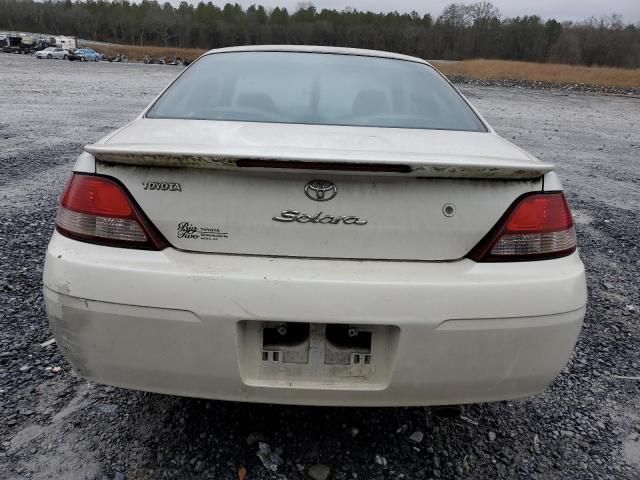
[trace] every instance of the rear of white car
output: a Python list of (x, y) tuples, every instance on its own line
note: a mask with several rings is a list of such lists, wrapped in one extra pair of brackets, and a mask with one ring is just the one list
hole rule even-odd
[[(245, 47), (213, 51), (196, 62), (136, 121), (86, 149), (63, 196), (45, 266), (45, 296), (55, 338), (73, 367), (83, 376), (102, 383), (171, 394), (246, 401), (335, 405), (427, 405), (480, 402), (528, 396), (544, 389), (565, 365), (581, 328), (586, 300), (584, 270), (575, 248), (575, 233), (571, 215), (552, 165), (542, 163), (496, 135), (447, 82), (421, 60), (377, 52), (306, 47)], [(406, 96), (415, 81), (443, 94)], [(367, 86), (356, 80), (362, 72), (370, 72)], [(277, 82), (284, 71), (290, 83)], [(422, 115), (420, 108), (439, 114)]]

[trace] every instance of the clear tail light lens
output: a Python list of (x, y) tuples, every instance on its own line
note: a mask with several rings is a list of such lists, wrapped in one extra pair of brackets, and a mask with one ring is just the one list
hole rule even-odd
[(471, 252), (467, 257), (480, 262), (497, 262), (538, 260), (562, 257), (570, 254), (576, 250), (576, 234), (571, 212), (563, 192), (529, 194), (518, 199), (490, 232)]
[(61, 234), (78, 240), (105, 245), (140, 249), (161, 250), (167, 246), (166, 241), (149, 222), (137, 206), (123, 186), (116, 181), (106, 177), (74, 173), (63, 195), (56, 219), (56, 228)]

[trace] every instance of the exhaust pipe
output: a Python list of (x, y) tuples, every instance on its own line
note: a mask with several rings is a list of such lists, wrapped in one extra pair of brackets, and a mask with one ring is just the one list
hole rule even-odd
[(442, 405), (440, 406), (436, 406), (431, 408), (432, 415), (437, 418), (450, 419), (459, 417), (462, 413), (462, 405)]

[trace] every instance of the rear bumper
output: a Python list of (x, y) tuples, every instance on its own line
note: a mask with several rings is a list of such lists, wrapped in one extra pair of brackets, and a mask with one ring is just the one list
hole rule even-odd
[[(586, 292), (583, 266), (577, 254), (557, 260), (508, 264), (477, 264), (469, 260), (447, 263), (336, 261), (196, 254), (168, 249), (162, 252), (146, 252), (96, 246), (71, 240), (55, 233), (46, 256), (44, 279), (47, 310), (58, 345), (74, 368), (85, 377), (101, 383), (170, 394), (230, 400), (321, 405), (426, 405), (481, 402), (522, 397), (542, 391), (564, 367), (574, 346), (585, 314)], [(373, 347), (374, 366), (366, 376), (356, 370), (335, 370), (333, 375), (324, 376), (316, 369), (284, 363), (265, 371), (252, 341), (251, 326), (270, 321), (363, 325), (389, 331), (383, 347)]]

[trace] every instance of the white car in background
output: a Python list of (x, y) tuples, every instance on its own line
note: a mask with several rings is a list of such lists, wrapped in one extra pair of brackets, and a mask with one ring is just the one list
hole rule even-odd
[(47, 47), (46, 49), (39, 51), (35, 53), (36, 58), (44, 59), (42, 58), (51, 59), (67, 59), (69, 52), (63, 48), (57, 47)]
[(385, 52), (323, 47), (261, 46), (212, 50), (193, 63), (134, 121), (84, 149), (63, 196), (46, 257), (43, 283), (48, 315), (59, 347), (79, 374), (96, 382), (169, 394), (244, 401), (325, 405), (445, 405), (513, 399), (541, 392), (565, 366), (580, 332), (586, 305), (585, 273), (577, 252), (573, 218), (554, 169), (499, 136), (448, 81), (424, 60)]

